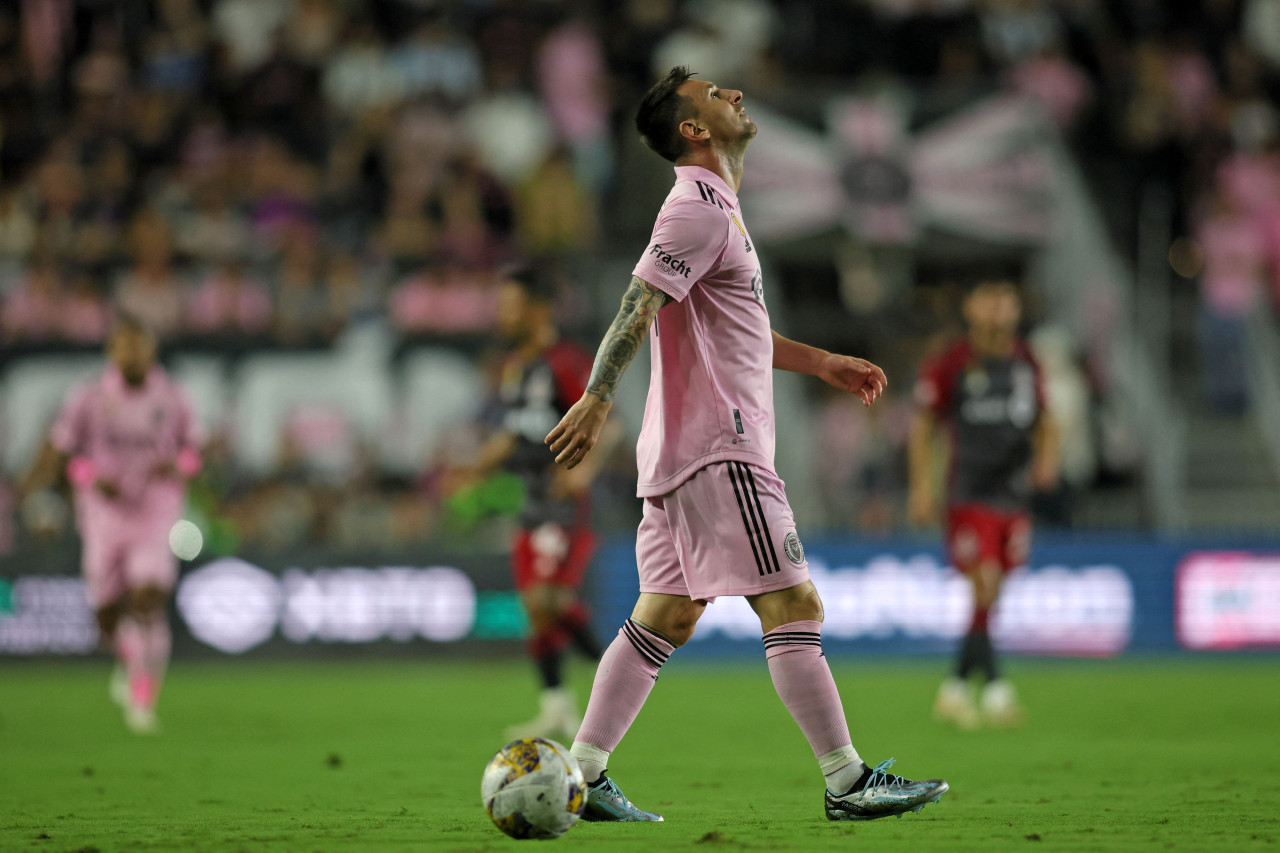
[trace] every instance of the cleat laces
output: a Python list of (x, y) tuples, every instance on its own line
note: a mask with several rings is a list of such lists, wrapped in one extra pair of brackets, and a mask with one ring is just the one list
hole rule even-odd
[(889, 758), (872, 768), (871, 773), (863, 787), (862, 791), (868, 791), (874, 788), (879, 788), (885, 791), (890, 791), (895, 788), (900, 789), (910, 781), (898, 775), (886, 772), (896, 762), (896, 758)]

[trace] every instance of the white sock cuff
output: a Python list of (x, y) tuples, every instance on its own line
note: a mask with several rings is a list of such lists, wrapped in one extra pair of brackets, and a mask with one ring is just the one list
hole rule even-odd
[(824, 776), (828, 776), (851, 764), (856, 764), (860, 767), (862, 762), (858, 753), (852, 745), (848, 745), (829, 752), (818, 758), (819, 765)]
[(610, 753), (591, 744), (575, 740), (570, 749), (570, 754), (580, 761), (589, 761), (597, 763), (606, 767), (611, 753)]

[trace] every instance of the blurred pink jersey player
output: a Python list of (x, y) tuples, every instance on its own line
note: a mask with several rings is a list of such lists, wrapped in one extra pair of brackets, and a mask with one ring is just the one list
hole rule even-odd
[(48, 481), (63, 463), (74, 491), (77, 525), (82, 541), (82, 564), (89, 602), (96, 612), (104, 643), (111, 645), (121, 665), (112, 681), (112, 696), (124, 706), (129, 727), (144, 732), (156, 730), (155, 704), (169, 657), (170, 637), (166, 604), (177, 577), (177, 562), (169, 546), (169, 532), (184, 510), (187, 479), (200, 470), (200, 431), (184, 393), (155, 362), (156, 341), (149, 331), (135, 319), (118, 320), (107, 345), (109, 364), (100, 377), (72, 390), (51, 430), (49, 442), (28, 482)]

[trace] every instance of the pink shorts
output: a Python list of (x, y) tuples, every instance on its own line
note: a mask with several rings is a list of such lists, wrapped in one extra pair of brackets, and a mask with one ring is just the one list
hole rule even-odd
[(169, 548), (168, 529), (159, 530), (153, 525), (146, 528), (131, 525), (117, 530), (85, 532), (82, 538), (82, 566), (90, 606), (96, 610), (114, 603), (130, 589), (149, 587), (171, 590), (176, 583), (178, 572), (177, 561)]
[(687, 596), (693, 599), (710, 601), (719, 596), (749, 596), (794, 586), (809, 580), (808, 568), (782, 482), (775, 474), (746, 463), (733, 461), (712, 464), (700, 470), (669, 494), (656, 498), (645, 498), (636, 544), (640, 591)]

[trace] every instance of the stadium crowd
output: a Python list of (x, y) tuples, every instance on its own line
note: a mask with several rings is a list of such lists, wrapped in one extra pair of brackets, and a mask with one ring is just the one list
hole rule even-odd
[[(1134, 223), (1151, 191), (1167, 192), (1172, 202), (1172, 269), (1201, 292), (1203, 351), (1208, 359), (1229, 355), (1248, 310), (1280, 302), (1280, 6), (1269, 0), (628, 0), (619, 3), (521, 0), (122, 0), (25, 0), (0, 10), (0, 364), (27, 354), (100, 347), (113, 312), (123, 309), (146, 320), (170, 349), (324, 349), (358, 321), (381, 321), (403, 343), (442, 342), (478, 358), (493, 325), (495, 271), (513, 258), (536, 258), (564, 268), (563, 327), (593, 333), (615, 300), (579, 273), (634, 230), (618, 163), (632, 142), (631, 109), (654, 75), (677, 62), (782, 106), (803, 87), (837, 87), (854, 78), (890, 77), (917, 92), (917, 116), (941, 115), (984, 94), (1012, 90), (1036, 99), (1080, 155), (1123, 252), (1135, 253)], [(235, 470), (231, 424), (215, 424), (205, 498), (246, 539), (284, 546), (303, 538), (410, 541), (440, 532), (444, 473), (434, 469), (415, 480), (388, 478), (365, 447), (339, 483), (305, 470), (282, 435), (279, 469), (265, 481)], [(871, 421), (859, 421), (836, 400), (814, 401), (825, 496), (850, 526), (886, 531), (900, 524), (910, 400), (900, 395)], [(921, 303), (845, 306), (901, 336), (934, 339), (955, 329), (945, 293), (935, 310), (920, 312)], [(1052, 339), (1059, 379), (1086, 401), (1092, 393), (1067, 340)], [(1086, 446), (1072, 483), (1087, 489), (1098, 468)], [(892, 358), (852, 330), (844, 344), (875, 360)]]

